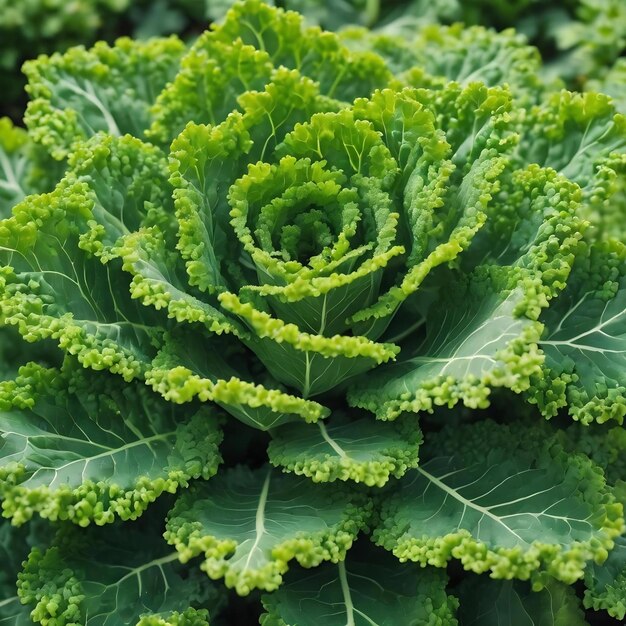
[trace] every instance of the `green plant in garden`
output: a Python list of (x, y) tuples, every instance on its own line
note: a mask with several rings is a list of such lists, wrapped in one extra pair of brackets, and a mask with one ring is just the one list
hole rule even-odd
[(53, 625), (217, 625), (257, 612), (264, 626), (509, 623), (522, 611), (539, 624), (585, 624), (583, 606), (623, 619), (626, 609), (624, 544), (626, 372), (626, 252), (621, 225), (626, 154), (626, 119), (605, 94), (555, 91), (537, 77), (540, 59), (520, 38), (479, 28), (430, 27), (405, 43), (356, 29), (340, 36), (304, 25), (300, 15), (244, 0), (186, 50), (175, 38), (76, 49), (26, 64), (30, 94), (25, 131), (0, 124), (0, 345), (4, 382), (0, 383), (0, 496), (5, 521), (0, 524), (0, 549), (7, 552), (0, 580), (0, 623)]

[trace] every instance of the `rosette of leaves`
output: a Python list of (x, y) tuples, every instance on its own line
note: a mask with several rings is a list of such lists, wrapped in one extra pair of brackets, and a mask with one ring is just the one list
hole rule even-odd
[[(482, 83), (457, 65), (463, 49), (499, 40), (474, 30), (444, 63), (433, 66), (430, 86), (409, 80), (420, 72), (406, 56), (402, 72), (366, 36), (357, 48), (259, 0), (246, 0), (181, 56), (176, 43), (119, 44), (37, 61), (30, 66), (29, 140), (66, 168), (60, 181), (44, 193), (21, 193), (0, 226), (0, 322), (35, 346), (55, 346), (64, 360), (24, 364), (14, 349), (0, 397), (0, 498), (15, 526), (43, 518), (60, 525), (58, 535), (33, 549), (18, 579), (17, 594), (41, 624), (203, 624), (221, 619), (210, 592), (213, 583), (230, 602), (224, 620), (249, 624), (238, 612), (262, 599), (265, 624), (307, 626), (332, 617), (342, 623), (384, 624), (383, 605), (397, 624), (455, 624), (457, 601), (441, 569), (456, 560), (462, 589), (482, 588), (508, 619), (515, 605), (548, 624), (579, 617), (581, 599), (565, 587), (586, 578), (587, 605), (620, 612), (620, 540), (624, 530), (622, 445), (603, 422), (618, 428), (624, 414), (623, 245), (611, 235), (620, 226), (609, 211), (626, 148), (626, 122), (607, 97), (562, 92), (530, 107), (523, 72), (507, 87), (488, 69), (502, 51), (519, 49), (509, 33), (485, 55), (466, 54)], [(559, 412), (590, 428), (588, 438), (544, 421), (534, 406), (547, 418)], [(442, 428), (438, 419), (456, 405), (467, 407), (471, 423)], [(489, 571), (494, 585), (465, 581)], [(565, 609), (555, 613), (546, 597), (561, 597)], [(496, 392), (505, 400), (485, 413)], [(470, 607), (458, 619), (475, 619)]]

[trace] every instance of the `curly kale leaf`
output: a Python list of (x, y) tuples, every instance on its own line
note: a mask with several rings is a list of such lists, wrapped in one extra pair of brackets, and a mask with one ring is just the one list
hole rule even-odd
[(584, 202), (580, 209), (580, 215), (590, 221), (602, 231), (614, 232), (623, 237), (622, 223), (624, 212), (624, 187), (620, 182), (626, 171), (626, 116), (618, 112), (611, 98), (603, 94), (561, 91), (550, 95), (542, 105), (533, 108), (520, 117), (519, 131), (521, 135), (517, 156), (519, 165), (534, 164), (552, 168), (581, 187)]
[(119, 373), (129, 380), (143, 374), (154, 356), (167, 321), (164, 316), (132, 299), (130, 292), (130, 276), (122, 271), (116, 247), (127, 233), (134, 228), (167, 222), (167, 205), (165, 192), (164, 161), (158, 150), (130, 137), (119, 139), (100, 135), (74, 155), (69, 172), (51, 193), (29, 196), (14, 208), (12, 217), (0, 222), (0, 280), (3, 323), (16, 326), (28, 341), (54, 339), (63, 350), (77, 356), (83, 365)]
[(472, 408), (488, 406), (491, 389), (504, 386), (519, 393), (529, 388), (534, 377), (539, 374), (543, 357), (537, 346), (542, 330), (538, 315), (565, 285), (585, 224), (575, 215), (580, 206), (580, 189), (552, 170), (531, 166), (525, 169), (504, 173), (499, 192), (485, 207), (486, 221), (457, 262), (463, 272), (442, 270), (429, 276), (422, 286), (421, 293), (430, 293), (419, 306), (412, 324), (407, 329), (399, 328), (400, 337), (411, 336), (411, 343), (404, 343), (398, 362), (379, 368), (365, 381), (356, 381), (348, 396), (351, 404), (373, 411), (381, 418), (390, 419), (404, 411), (432, 410), (434, 404), (451, 407), (460, 401)]
[(15, 127), (8, 118), (0, 118), (0, 218), (9, 217), (11, 208), (26, 196), (29, 192), (28, 180), (29, 164), (27, 149), (29, 140), (26, 132), (22, 129)]
[(570, 584), (583, 577), (587, 561), (604, 559), (623, 527), (623, 510), (605, 483), (602, 471), (583, 455), (569, 455), (553, 440), (536, 439), (541, 434), (519, 424), (512, 428), (483, 420), (475, 425), (445, 429), (429, 440), (427, 461), (400, 479), (396, 492), (381, 497), (380, 517), (374, 528), (373, 540), (404, 560), (443, 567), (452, 558), (459, 559), (465, 569), (479, 573), (490, 571), (493, 578), (512, 578), (530, 579), (537, 590), (554, 578)]
[(425, 626), (433, 624), (456, 626), (455, 610), (458, 605), (457, 599), (446, 594), (446, 576), (444, 572), (430, 568), (425, 569), (413, 564), (400, 564), (372, 550), (355, 558), (350, 554), (346, 560), (338, 563), (322, 565), (311, 571), (299, 569), (289, 573), (279, 590), (270, 595), (263, 596), (262, 601), (266, 612), (261, 618), (261, 626), (281, 626), (290, 625), (313, 626), (321, 623), (327, 626), (344, 626), (349, 623), (358, 626), (382, 626), (392, 623), (396, 626)]
[(50, 191), (62, 176), (62, 170), (41, 148), (34, 143), (26, 131), (16, 126), (7, 118), (0, 118), (0, 219), (5, 219), (11, 215), (11, 209), (29, 194)]
[(447, 286), (438, 290), (439, 297), (429, 308), (421, 322), (425, 330), (417, 336), (421, 339), (416, 347), (407, 347), (398, 363), (379, 369), (365, 380), (357, 381), (347, 397), (352, 405), (374, 411), (379, 419), (394, 419), (404, 411), (432, 411), (436, 405), (452, 407), (461, 400), (467, 407), (482, 408), (488, 406), (491, 387), (507, 387), (519, 392), (529, 387), (531, 375), (538, 373), (541, 360), (536, 344), (540, 337), (541, 324), (518, 313), (527, 297), (527, 290), (517, 287), (508, 291), (496, 288), (489, 277), (471, 277), (471, 281), (459, 280), (448, 274)]
[(202, 401), (213, 401), (221, 406), (237, 419), (247, 425), (260, 430), (270, 430), (282, 424), (299, 420), (315, 422), (328, 416), (330, 410), (316, 402), (304, 399), (290, 393), (263, 369), (250, 353), (243, 350), (241, 345), (221, 341), (217, 338), (202, 342), (197, 336), (186, 333), (175, 333), (166, 337), (164, 346), (159, 352), (146, 376), (146, 381), (167, 400), (178, 403), (188, 402), (196, 398)]
[(385, 86), (392, 76), (380, 56), (368, 52), (350, 52), (340, 41), (336, 34), (305, 26), (301, 14), (273, 8), (261, 0), (245, 0), (234, 5), (220, 25), (201, 35), (181, 61), (181, 68), (176, 77), (160, 95), (153, 109), (155, 119), (149, 133), (151, 138), (166, 145), (182, 131), (188, 121), (217, 125), (236, 107), (238, 97), (245, 92), (263, 90), (270, 79), (273, 70), (282, 66), (318, 81), (321, 93), (328, 99), (338, 99), (349, 103), (356, 97), (369, 95), (374, 89)]
[(585, 575), (585, 582), (586, 588), (584, 598), (584, 604), (586, 608), (592, 608), (596, 610), (605, 610), (613, 617), (622, 621), (626, 615), (626, 536), (623, 535), (616, 540), (615, 546), (606, 560), (600, 565), (591, 563)]
[(396, 23), (387, 27), (372, 31), (359, 28), (348, 28), (339, 33), (343, 43), (355, 51), (373, 51), (381, 56), (395, 75), (394, 80), (397, 84), (437, 90), (445, 88), (451, 81), (466, 86), (472, 83), (482, 83), (488, 86), (500, 86), (508, 83), (517, 101), (528, 104), (538, 101), (545, 88), (542, 80), (539, 76), (541, 64), (538, 51), (527, 43), (525, 38), (511, 29), (499, 32), (479, 26), (467, 27), (460, 23), (449, 26), (430, 24), (417, 28), (408, 29), (398, 36)]
[(418, 465), (418, 451), (422, 436), (415, 416), (406, 415), (394, 422), (382, 423), (367, 417), (350, 419), (344, 414), (339, 414), (324, 422), (317, 422), (316, 427), (302, 424), (289, 424), (272, 431), (272, 440), (268, 448), (269, 461), (275, 466), (296, 474), (308, 476), (315, 482), (332, 482), (336, 480), (361, 482), (368, 486), (382, 487), (391, 477), (400, 478), (410, 469)]
[(29, 609), (22, 604), (18, 596), (16, 583), (24, 561), (33, 547), (47, 544), (54, 533), (54, 526), (46, 522), (35, 522), (27, 526), (19, 528), (12, 526), (8, 520), (0, 520), (0, 557), (2, 564), (0, 571), (0, 626), (28, 626), (32, 624), (29, 614)]
[(218, 604), (218, 593), (209, 583), (193, 573), (185, 572), (178, 561), (178, 555), (163, 542), (157, 525), (152, 523), (142, 529), (124, 526), (113, 526), (106, 529), (69, 527), (63, 527), (47, 549), (34, 548), (31, 552), (18, 579), (18, 597), (31, 608), (30, 618), (36, 623), (49, 624), (53, 621), (60, 626), (79, 624), (86, 626), (108, 626), (112, 624), (136, 624), (146, 620), (150, 626), (167, 624), (169, 618), (171, 626), (206, 626), (206, 611), (191, 612), (189, 606), (210, 610)]
[(64, 160), (80, 140), (87, 139), (102, 130), (115, 137), (128, 133), (142, 139), (152, 120), (150, 109), (161, 90), (175, 77), (185, 46), (177, 37), (155, 39), (144, 42), (121, 38), (113, 46), (99, 41), (90, 51), (80, 47), (71, 49), (63, 55), (58, 53), (26, 63), (24, 69), (29, 81), (27, 89), (31, 99), (24, 118), (33, 141), (42, 145), (57, 160)]
[(187, 486), (190, 479), (201, 477), (207, 479), (216, 473), (221, 458), (218, 449), (221, 437), (214, 411), (207, 407), (189, 412), (167, 403), (141, 383), (130, 383), (120, 390), (117, 379), (106, 373), (91, 373), (67, 362), (62, 371), (30, 365), (21, 369), (17, 381), (0, 384), (0, 496), (3, 500), (4, 515), (11, 517), (14, 524), (23, 524), (36, 513), (51, 520), (69, 520), (82, 526), (94, 522), (100, 525), (112, 522), (116, 518), (136, 520), (159, 495)]
[[(186, 261), (190, 283), (206, 293), (217, 293), (218, 304), (248, 328), (240, 337), (278, 381), (299, 389), (304, 397), (313, 396), (394, 357), (397, 347), (376, 341), (402, 303), (417, 290), (431, 269), (454, 260), (467, 246), (484, 221), (484, 209), (504, 164), (498, 153), (509, 145), (508, 138), (498, 142), (499, 118), (510, 104), (506, 93), (473, 86), (466, 90), (452, 87), (445, 102), (432, 102), (421, 91), (378, 92), (370, 99), (356, 100), (353, 110), (315, 114), (318, 95), (313, 84), (293, 73), (281, 70), (263, 93), (251, 93), (241, 100), (244, 114), (232, 113), (220, 126), (189, 125), (172, 145), (172, 174), (179, 225), (179, 248)], [(448, 144), (429, 107), (452, 113), (455, 102), (463, 106), (463, 123), (472, 137), (451, 130)], [(446, 201), (456, 209), (447, 214), (436, 210)], [(297, 124), (308, 106), (310, 121)], [(400, 260), (406, 267), (394, 280)]]
[(542, 373), (534, 378), (528, 393), (531, 402), (536, 403), (546, 417), (553, 417), (560, 407), (567, 406), (571, 416), (584, 424), (614, 420), (622, 424), (626, 411), (626, 245), (610, 241), (585, 248), (577, 258), (567, 288), (542, 315), (541, 320), (545, 326), (539, 345), (545, 355)]
[(279, 587), (292, 559), (306, 567), (314, 567), (325, 561), (335, 562), (342, 560), (359, 532), (367, 523), (369, 505), (361, 494), (354, 494), (342, 485), (316, 486), (309, 479), (281, 474), (269, 468), (254, 470), (244, 467), (237, 467), (221, 474), (216, 482), (197, 483), (179, 497), (168, 518), (165, 535), (168, 542), (175, 546), (184, 562), (196, 556), (204, 558), (201, 567), (212, 579), (224, 578), (226, 585), (242, 596), (257, 588), (272, 591)]

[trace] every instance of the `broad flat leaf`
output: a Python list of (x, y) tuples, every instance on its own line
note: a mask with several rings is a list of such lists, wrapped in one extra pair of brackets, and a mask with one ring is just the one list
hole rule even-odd
[(367, 417), (352, 420), (343, 414), (338, 414), (323, 422), (319, 422), (315, 425), (289, 424), (272, 431), (272, 440), (268, 448), (269, 461), (275, 466), (296, 474), (308, 476), (315, 482), (352, 481), (361, 482), (369, 486), (382, 486), (392, 477), (399, 478), (418, 464), (418, 451), (422, 436), (416, 417), (408, 414), (393, 422), (383, 423)]
[(456, 626), (455, 610), (458, 605), (456, 598), (447, 595), (445, 589), (447, 578), (444, 572), (431, 568), (422, 568), (414, 564), (400, 564), (374, 551), (369, 551), (368, 558), (348, 556), (346, 560), (336, 564), (324, 564), (310, 571), (297, 569), (287, 575), (283, 584), (275, 593), (261, 597), (266, 613), (261, 618), (262, 626), (391, 626), (428, 626), (436, 624)]
[(458, 614), (460, 626), (587, 626), (582, 608), (573, 588), (551, 580), (541, 591), (533, 591), (530, 584), (526, 581), (492, 580), (483, 576), (466, 578), (454, 591), (458, 596), (460, 601)]
[(216, 481), (195, 484), (180, 497), (168, 517), (165, 536), (168, 542), (175, 546), (184, 562), (196, 556), (203, 556), (202, 568), (212, 579), (224, 578), (226, 585), (241, 595), (247, 595), (254, 587), (271, 591), (279, 587), (292, 558), (307, 568), (328, 560), (335, 562), (343, 559), (360, 529), (367, 523), (367, 509), (361, 495), (352, 493), (342, 485), (315, 486), (309, 479), (282, 474), (275, 470), (238, 467), (221, 474)]
[(16, 383), (0, 383), (0, 491), (5, 516), (11, 516), (15, 524), (22, 524), (36, 514), (52, 520), (69, 520), (83, 526), (93, 522), (106, 525), (117, 517), (125, 520), (138, 518), (152, 502), (164, 492), (174, 492), (193, 478), (209, 478), (216, 473), (221, 458), (218, 449), (221, 437), (214, 411), (209, 407), (188, 411), (167, 403), (141, 383), (127, 383), (120, 389), (119, 380), (107, 373), (94, 373), (66, 363), (64, 371), (44, 369), (35, 365), (23, 368)]
[(539, 371), (540, 358), (535, 347), (541, 331), (540, 324), (518, 313), (519, 309), (524, 307), (527, 295), (522, 288), (499, 292), (490, 285), (490, 281), (475, 275), (471, 285), (455, 280), (449, 273), (439, 277), (447, 281), (445, 289), (439, 287), (439, 299), (429, 307), (425, 317), (424, 331), (413, 335), (421, 341), (415, 348), (409, 346), (402, 354), (409, 354), (397, 363), (380, 368), (355, 384), (348, 394), (349, 404), (374, 411), (379, 419), (393, 419), (405, 411), (431, 411), (436, 404), (451, 407), (461, 400), (467, 407), (482, 408), (487, 406), (491, 387), (507, 387), (519, 392), (528, 386), (530, 375)]
[(120, 624), (135, 624), (147, 615), (187, 611), (190, 606), (211, 608), (216, 604), (218, 594), (211, 584), (193, 573), (185, 572), (178, 562), (178, 555), (162, 541), (158, 522), (141, 529), (125, 525), (100, 529), (92, 528), (64, 527), (46, 550), (34, 549), (30, 554), (18, 581), (18, 594), (21, 600), (30, 606), (32, 620), (43, 625), (53, 623), (59, 626), (116, 626)]
[(623, 511), (606, 485), (602, 474), (584, 455), (569, 455), (553, 441), (535, 440), (537, 433), (531, 428), (511, 428), (484, 421), (471, 426), (446, 428), (430, 444), (430, 454), (445, 454), (447, 446), (458, 451), (449, 456), (435, 456), (398, 481), (397, 492), (381, 497), (380, 521), (373, 533), (373, 540), (402, 559), (443, 567), (452, 558), (460, 559), (464, 568), (479, 573), (490, 571), (493, 578), (530, 578), (538, 590), (552, 577), (570, 584), (582, 577), (587, 561), (603, 557), (613, 540), (622, 531)]
[(529, 394), (531, 402), (535, 402), (546, 417), (554, 416), (560, 407), (567, 406), (571, 416), (585, 424), (615, 420), (621, 424), (626, 414), (626, 246), (613, 241), (592, 246), (581, 252), (577, 259), (566, 289), (540, 318), (546, 327), (539, 344), (545, 355), (545, 362), (542, 375), (534, 378)]
[(626, 615), (626, 535), (616, 538), (615, 546), (610, 552), (606, 561), (600, 565), (591, 563), (585, 576), (585, 584), (587, 588), (584, 597), (584, 604), (586, 608), (592, 608), (596, 610), (605, 610), (613, 617), (622, 621)]
[(180, 58), (186, 47), (176, 36), (165, 39), (154, 39), (144, 42), (121, 38), (112, 46), (100, 41), (90, 51), (79, 47), (71, 49), (63, 55), (57, 53), (28, 62), (24, 69), (29, 81), (28, 91), (31, 99), (26, 112), (25, 120), (34, 141), (43, 145), (55, 159), (62, 160), (68, 155), (76, 142), (90, 137), (101, 130), (115, 136), (130, 134), (142, 139), (151, 121), (150, 107), (166, 84), (174, 78)]

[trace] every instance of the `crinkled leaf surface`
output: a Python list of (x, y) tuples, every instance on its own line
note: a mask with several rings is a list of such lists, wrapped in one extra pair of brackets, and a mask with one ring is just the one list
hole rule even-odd
[(379, 422), (367, 416), (352, 420), (341, 414), (315, 425), (293, 424), (283, 426), (272, 432), (272, 440), (268, 448), (269, 461), (275, 466), (294, 473), (307, 476), (315, 482), (352, 481), (361, 482), (369, 486), (383, 486), (392, 477), (399, 478), (410, 468), (416, 467), (418, 463), (418, 451), (422, 436), (416, 416), (406, 415), (393, 422)]
[(178, 562), (177, 553), (172, 551), (162, 539), (157, 524), (141, 529), (125, 526), (82, 529), (76, 527), (62, 528), (52, 544), (46, 550), (34, 549), (30, 554), (18, 582), (18, 597), (32, 609), (31, 617), (34, 622), (50, 624), (52, 619), (59, 626), (78, 624), (86, 626), (111, 626), (121, 624), (136, 624), (145, 615), (187, 611), (190, 605), (201, 607), (214, 605), (218, 595), (209, 582), (192, 573), (184, 572)]
[(626, 536), (622, 535), (615, 541), (615, 546), (604, 563), (600, 565), (591, 563), (585, 577), (585, 584), (587, 588), (584, 597), (584, 603), (585, 607), (597, 610), (605, 610), (613, 617), (622, 621), (626, 615)]
[(152, 363), (151, 369), (146, 373), (146, 382), (168, 400), (178, 403), (187, 402), (195, 398), (215, 402), (244, 424), (260, 430), (269, 430), (285, 423), (303, 419), (308, 422), (314, 422), (327, 416), (329, 410), (316, 402), (293, 395), (264, 371), (260, 365), (242, 347), (213, 338), (212, 341), (201, 342), (196, 335), (189, 333), (179, 333), (174, 336), (166, 337), (164, 346)]
[(604, 422), (612, 419), (621, 424), (626, 414), (626, 246), (615, 241), (590, 247), (578, 257), (567, 287), (540, 319), (546, 326), (539, 345), (546, 356), (542, 376), (535, 378), (529, 392), (531, 401), (536, 402), (544, 415), (551, 418), (561, 406), (567, 406), (571, 417), (586, 424), (593, 421)]
[(517, 97), (524, 97), (532, 101), (540, 90), (541, 84), (537, 76), (540, 59), (535, 48), (527, 45), (524, 38), (511, 30), (498, 33), (478, 26), (464, 28), (460, 23), (449, 27), (434, 25), (423, 28), (409, 45), (415, 55), (415, 61), (411, 67), (425, 68), (427, 73), (435, 77), (443, 77), (464, 84), (475, 82), (482, 82), (490, 86), (495, 85), (509, 84)]
[(292, 559), (307, 567), (314, 567), (327, 560), (335, 562), (344, 558), (358, 532), (366, 524), (367, 509), (361, 496), (340, 485), (315, 486), (309, 479), (282, 474), (274, 470), (239, 467), (222, 473), (216, 481), (195, 484), (180, 497), (169, 515), (165, 536), (168, 542), (175, 545), (184, 561), (196, 556), (203, 557), (202, 569), (213, 579), (224, 578), (227, 586), (233, 588), (241, 595), (247, 595), (254, 587), (271, 591), (279, 587)]
[(165, 402), (141, 383), (130, 383), (120, 390), (117, 379), (106, 373), (92, 373), (66, 363), (64, 370), (48, 370), (32, 365), (22, 369), (16, 385), (9, 383), (0, 384), (0, 491), (5, 516), (12, 516), (14, 523), (23, 523), (36, 513), (52, 520), (70, 520), (80, 525), (109, 523), (116, 518), (135, 519), (163, 492), (174, 492), (193, 478), (213, 476), (221, 459), (218, 449), (221, 437), (215, 412), (209, 407), (187, 411)]
[[(538, 78), (540, 59), (536, 49), (528, 45), (522, 36), (510, 30), (498, 32), (477, 26), (465, 28), (461, 23), (450, 26), (430, 24), (419, 28), (407, 28), (400, 36), (390, 28), (372, 32), (365, 29), (349, 28), (340, 33), (343, 42), (354, 50), (372, 50), (384, 58), (400, 84), (439, 89), (452, 81), (467, 85), (474, 82), (481, 82), (489, 86), (510, 85), (516, 97), (525, 102), (535, 102), (543, 86)], [(424, 8), (424, 12), (433, 7), (431, 2)]]
[(0, 520), (0, 557), (2, 564), (0, 571), (0, 626), (27, 626), (32, 624), (29, 614), (29, 609), (20, 602), (17, 593), (17, 582), (18, 574), (21, 570), (22, 561), (26, 559), (31, 548), (42, 543), (46, 543), (54, 533), (54, 527), (47, 522), (39, 523), (35, 522), (27, 527), (18, 528), (11, 525), (8, 520)]
[(267, 82), (273, 68), (283, 67), (293, 69), (319, 82), (321, 93), (328, 97), (350, 102), (356, 97), (369, 95), (374, 89), (386, 86), (391, 76), (383, 60), (370, 52), (351, 52), (342, 44), (335, 33), (320, 32), (318, 28), (305, 28), (301, 14), (276, 9), (261, 0), (246, 0), (236, 4), (219, 26), (201, 35), (181, 62), (181, 71), (160, 96), (154, 109), (155, 121), (150, 131), (151, 137), (166, 144), (179, 134), (190, 119), (200, 123), (219, 124), (235, 107), (238, 96), (247, 91), (262, 90)]
[(440, 300), (431, 306), (425, 316), (423, 339), (417, 347), (409, 352), (409, 356), (395, 364), (380, 368), (365, 379), (355, 384), (348, 397), (351, 404), (373, 411), (381, 419), (392, 419), (404, 411), (432, 410), (433, 405), (453, 405), (460, 401), (472, 408), (487, 406), (491, 387), (504, 386), (519, 390), (528, 386), (529, 375), (537, 371), (540, 360), (533, 345), (538, 339), (542, 327), (536, 322), (515, 313), (526, 296), (522, 289), (516, 288), (508, 294), (499, 294), (483, 282), (483, 290), (478, 280), (469, 289), (462, 283), (454, 283), (451, 279), (447, 288), (440, 290)]
[(405, 343), (397, 363), (381, 367), (365, 380), (356, 383), (348, 396), (351, 404), (372, 410), (380, 417), (392, 418), (403, 410), (431, 410), (433, 405), (453, 405), (460, 401), (470, 407), (486, 407), (492, 387), (506, 387), (518, 392), (528, 389), (532, 376), (538, 375), (543, 357), (536, 347), (543, 327), (535, 320), (551, 297), (560, 291), (569, 274), (584, 224), (575, 216), (580, 204), (579, 189), (551, 170), (531, 166), (513, 173), (505, 172), (501, 192), (483, 208), (487, 214), (486, 224), (473, 237), (467, 251), (460, 255), (459, 262), (465, 274), (440, 271), (429, 276), (422, 286), (422, 294), (430, 292), (429, 299), (423, 298), (409, 329), (397, 328), (400, 337), (411, 336), (411, 343)]
[(31, 98), (25, 118), (32, 140), (43, 145), (53, 157), (60, 160), (66, 158), (76, 142), (90, 137), (99, 131), (104, 131), (115, 137), (128, 133), (142, 139), (152, 119), (149, 109), (167, 83), (173, 79), (185, 47), (177, 37), (142, 42), (121, 38), (112, 46), (100, 41), (90, 51), (79, 47), (71, 49), (63, 55), (56, 53), (49, 57), (42, 57), (25, 65), (25, 72), (29, 80), (28, 92)]
[[(530, 578), (538, 589), (553, 577), (570, 584), (582, 576), (587, 561), (603, 557), (622, 528), (623, 510), (605, 484), (601, 471), (582, 455), (568, 455), (557, 445), (539, 441), (528, 443), (520, 440), (522, 433), (488, 421), (483, 421), (473, 426), (447, 428), (432, 439), (430, 446), (447, 446), (444, 436), (453, 442), (456, 453), (450, 456), (435, 456), (400, 479), (396, 493), (382, 497), (380, 520), (373, 533), (373, 541), (394, 552), (400, 559), (443, 567), (450, 558), (459, 558), (465, 568), (479, 573), (490, 571), (493, 578)], [(533, 437), (530, 428), (525, 437)]]
[(156, 149), (130, 137), (121, 139), (99, 136), (76, 153), (71, 170), (52, 193), (29, 196), (15, 208), (13, 216), (0, 222), (0, 245), (2, 322), (17, 326), (21, 334), (29, 340), (54, 339), (62, 349), (76, 355), (83, 365), (122, 374), (127, 380), (143, 374), (154, 355), (168, 320), (155, 310), (143, 306), (130, 296), (130, 275), (122, 272), (115, 249), (119, 239), (140, 225), (163, 220), (162, 206), (164, 197), (163, 157)]
[(621, 161), (626, 145), (626, 117), (617, 112), (611, 98), (603, 94), (589, 93), (583, 94), (561, 91), (551, 95), (547, 102), (533, 109), (524, 117), (520, 127), (521, 138), (517, 155), (521, 163), (533, 163), (552, 168), (580, 186), (588, 201), (595, 204), (606, 195), (606, 175), (602, 170), (598, 171), (599, 166), (611, 167), (614, 160)]
[[(299, 389), (305, 398), (318, 394), (346, 379), (394, 357), (396, 346), (375, 343), (365, 336), (349, 336), (347, 317), (360, 306), (373, 302), (382, 270), (402, 249), (392, 244), (397, 215), (391, 211), (378, 174), (391, 165), (389, 154), (368, 122), (356, 121), (349, 111), (314, 115), (308, 123), (297, 125), (318, 108), (316, 89), (312, 82), (284, 69), (277, 72), (265, 92), (249, 93), (243, 101), (244, 115), (234, 113), (216, 128), (190, 124), (172, 145), (172, 174), (179, 225), (179, 248), (186, 261), (191, 284), (208, 293), (218, 292), (219, 305), (246, 328), (240, 339), (257, 354), (276, 380)], [(362, 143), (357, 161), (352, 154), (352, 146)], [(335, 160), (335, 169), (328, 169), (326, 156)], [(266, 159), (268, 163), (247, 166), (259, 158)], [(369, 201), (380, 203), (373, 214)], [(324, 213), (316, 205), (329, 206)]]

